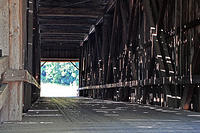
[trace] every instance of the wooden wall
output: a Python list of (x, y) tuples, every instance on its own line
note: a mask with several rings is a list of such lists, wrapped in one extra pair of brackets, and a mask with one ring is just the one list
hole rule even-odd
[(9, 15), (8, 0), (1, 0), (0, 3), (0, 49), (3, 49), (3, 56), (8, 55), (9, 53)]

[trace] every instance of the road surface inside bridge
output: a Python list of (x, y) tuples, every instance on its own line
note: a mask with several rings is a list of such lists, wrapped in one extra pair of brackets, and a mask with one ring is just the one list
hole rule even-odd
[(122, 102), (118, 102), (85, 98), (42, 98), (38, 100), (28, 112), (24, 114), (23, 121), (21, 122), (7, 122), (3, 123), (0, 127), (0, 133), (168, 133), (166, 132), (175, 133), (200, 133), (200, 113), (193, 112), (176, 109), (164, 108), (152, 106), (134, 104)]

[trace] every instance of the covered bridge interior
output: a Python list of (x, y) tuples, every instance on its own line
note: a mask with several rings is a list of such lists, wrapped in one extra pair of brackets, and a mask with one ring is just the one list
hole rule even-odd
[[(88, 104), (86, 101), (84, 107), (81, 103), (88, 98), (93, 99), (101, 99), (104, 108), (104, 100), (121, 102), (127, 104), (126, 109), (129, 103), (136, 105), (173, 109), (178, 109), (183, 112), (187, 109), (195, 117), (193, 121), (198, 122), (200, 107), (200, 20), (200, 0), (0, 0), (0, 72), (1, 76), (0, 89), (0, 122), (13, 121), (19, 121), (23, 120), (23, 114), (30, 110), (40, 99), (40, 73), (41, 61), (79, 61), (80, 65), (79, 70), (79, 96), (86, 99), (78, 100), (81, 107), (84, 108)], [(194, 123), (189, 126), (198, 131), (199, 127), (193, 127)], [(54, 99), (55, 104), (59, 104), (58, 99)], [(107, 116), (116, 117), (116, 113)], [(180, 116), (180, 119), (185, 119), (185, 116)], [(155, 116), (146, 119), (152, 120)], [(71, 113), (63, 113), (64, 116)], [(124, 128), (119, 131), (125, 132)], [(7, 131), (2, 127), (2, 131)], [(116, 104), (116, 108), (120, 106)], [(170, 118), (174, 116), (169, 115)]]

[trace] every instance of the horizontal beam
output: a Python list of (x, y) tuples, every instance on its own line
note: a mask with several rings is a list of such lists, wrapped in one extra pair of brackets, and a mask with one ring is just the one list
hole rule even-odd
[(40, 26), (40, 33), (51, 33), (55, 34), (60, 33), (60, 34), (71, 33), (88, 33), (89, 31), (89, 27), (74, 26), (66, 26), (62, 27), (50, 26)]
[(80, 46), (74, 45), (72, 44), (68, 46), (63, 45), (59, 46), (55, 45), (49, 45), (51, 46), (46, 45), (42, 45), (41, 48), (41, 52), (46, 51), (50, 52), (53, 51), (67, 52), (70, 51), (70, 52), (77, 51), (77, 50), (80, 51)]
[(65, 16), (73, 16), (88, 17), (95, 18), (99, 16), (102, 16), (104, 12), (104, 10), (102, 9), (96, 9), (96, 10), (89, 8), (46, 8), (40, 7), (39, 10), (39, 14), (37, 15), (42, 16), (62, 16), (60, 17)]
[(154, 78), (142, 80), (136, 80), (124, 82), (115, 83), (102, 85), (98, 85), (90, 86), (79, 88), (79, 90), (96, 89), (104, 89), (115, 88), (132, 87), (140, 87), (152, 85), (175, 85), (180, 84), (184, 85), (189, 84), (200, 84), (200, 76), (198, 75), (197, 75), (190, 78), (189, 76), (173, 77)]
[(42, 38), (41, 41), (41, 43), (50, 42), (59, 42), (63, 43), (61, 42), (70, 43), (79, 43), (83, 40), (79, 39), (74, 40), (76, 39), (73, 40), (72, 38), (71, 40), (63, 38), (61, 39), (57, 39), (53, 38), (55, 39), (50, 39)]
[(67, 58), (65, 59), (74, 58), (79, 58), (80, 53), (80, 49), (76, 48), (72, 48), (68, 49), (70, 48), (54, 47), (56, 48), (47, 48), (46, 50), (44, 47), (41, 51), (41, 57), (44, 58)]
[(40, 28), (41, 30), (46, 29), (61, 29), (59, 28), (66, 29), (73, 29), (71, 28), (76, 29), (86, 29), (90, 28), (90, 25), (83, 25), (85, 26), (81, 25), (40, 25)]
[(8, 67), (8, 57), (3, 56), (5, 57), (0, 57), (0, 75), (4, 73)]
[(75, 61), (79, 62), (79, 58), (41, 58), (41, 61), (55, 61), (58, 62), (56, 61), (62, 62), (66, 62), (73, 61), (77, 62)]
[(72, 34), (68, 33), (70, 34), (41, 34), (41, 37), (48, 38), (65, 38), (63, 37), (68, 38), (80, 38), (85, 36), (85, 34)]
[(60, 36), (67, 35), (79, 36), (83, 36), (83, 38), (86, 34), (87, 36), (87, 33), (83, 33), (79, 32), (73, 33), (72, 32), (68, 33), (67, 32), (65, 33), (53, 32), (55, 33), (51, 32), (46, 32), (44, 33), (40, 33), (41, 36), (45, 36), (46, 34), (46, 36), (55, 35), (59, 36), (60, 34)]
[(3, 76), (3, 80), (2, 83), (6, 83), (6, 84), (10, 82), (26, 82), (34, 85), (38, 88), (40, 88), (40, 85), (39, 84), (33, 76), (26, 70), (18, 70), (10, 69), (6, 71)]
[(79, 33), (77, 34), (87, 35), (89, 31), (89, 30), (84, 29), (80, 30), (74, 29), (66, 31), (67, 30), (61, 29), (60, 30), (58, 29), (56, 30), (48, 30), (50, 31), (46, 30), (40, 30), (41, 34), (40, 32), (40, 35), (47, 34), (74, 34)]
[(42, 26), (46, 26), (59, 27), (72, 26), (77, 26), (86, 27), (90, 27), (90, 24), (83, 24), (77, 23), (79, 24), (73, 23), (68, 23), (64, 24), (63, 22), (63, 24), (55, 23), (50, 23), (49, 25), (48, 21), (46, 24), (39, 24)]
[(53, 47), (58, 48), (63, 47), (70, 48), (74, 47), (79, 48), (80, 44), (79, 42), (42, 42), (41, 44), (41, 48), (46, 47)]
[(95, 23), (97, 19), (95, 18), (79, 17), (75, 16), (61, 17), (57, 17), (53, 16), (52, 18), (52, 16), (44, 17), (40, 16), (39, 19), (39, 24), (44, 25), (42, 24), (47, 24), (51, 25), (56, 24), (54, 25), (58, 24), (56, 25), (60, 24), (67, 25), (78, 25), (76, 24), (82, 25), (86, 25), (84, 24), (90, 25), (95, 24)]
[(59, 49), (68, 50), (80, 49), (80, 43), (67, 43), (61, 42), (60, 44), (56, 43), (57, 44), (49, 43), (42, 43), (41, 45), (41, 49), (44, 49), (49, 50), (47, 49), (55, 50)]
[(39, 36), (41, 37), (41, 40), (53, 39), (54, 40), (83, 40), (84, 39), (84, 35), (60, 35), (54, 34), (50, 35), (46, 34), (48, 35), (43, 35)]
[(79, 8), (92, 8), (94, 9), (98, 7), (101, 7), (106, 5), (108, 0), (101, 1), (97, 0), (87, 0), (77, 1), (79, 2), (75, 1), (72, 2), (68, 1), (62, 1), (48, 0), (44, 0), (39, 2), (40, 7), (61, 7), (68, 8), (66, 7), (70, 8), (68, 7)]

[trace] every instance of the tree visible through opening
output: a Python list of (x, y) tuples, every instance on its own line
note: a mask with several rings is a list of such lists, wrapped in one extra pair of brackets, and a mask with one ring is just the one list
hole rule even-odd
[(41, 62), (41, 94), (40, 92), (41, 97), (75, 97), (78, 95), (79, 79), (79, 69), (78, 71), (79, 66), (79, 62)]

